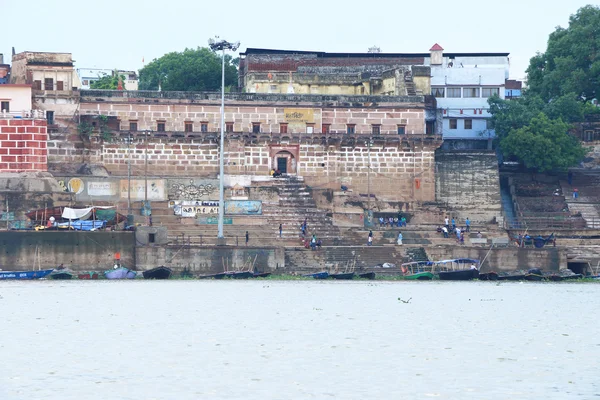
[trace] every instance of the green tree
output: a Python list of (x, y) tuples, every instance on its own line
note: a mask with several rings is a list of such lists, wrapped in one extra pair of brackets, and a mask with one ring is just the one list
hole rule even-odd
[[(215, 91), (221, 89), (221, 74), (222, 62), (220, 53), (216, 53), (207, 48), (186, 49), (182, 52), (172, 52), (152, 61), (139, 71), (139, 90), (157, 90), (160, 84), (161, 89), (167, 91)], [(237, 86), (237, 69), (232, 60), (231, 56), (225, 55), (225, 86)]]
[(544, 113), (540, 113), (532, 118), (528, 124), (521, 128), (511, 130), (509, 134), (500, 140), (500, 147), (506, 157), (515, 157), (524, 163), (526, 167), (541, 172), (546, 172), (555, 170), (565, 171), (570, 167), (575, 165), (585, 157), (587, 151), (576, 138), (568, 134), (571, 125), (560, 120), (551, 120)]
[(99, 79), (90, 83), (90, 88), (93, 89), (116, 90), (118, 88), (119, 78), (121, 78), (122, 84), (123, 89), (125, 89), (125, 76), (117, 73), (119, 72), (115, 69), (111, 74), (105, 74)]
[(544, 101), (549, 102), (562, 96), (574, 96), (579, 99), (590, 100), (600, 95), (600, 7), (589, 5), (579, 9), (576, 14), (571, 15), (568, 28), (557, 27), (555, 31), (550, 34), (546, 52), (538, 54), (530, 60), (530, 64), (527, 70), (529, 92), (540, 96)]

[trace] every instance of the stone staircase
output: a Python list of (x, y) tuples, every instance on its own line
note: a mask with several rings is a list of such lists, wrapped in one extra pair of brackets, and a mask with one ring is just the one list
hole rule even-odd
[(407, 96), (415, 96), (417, 93), (415, 83), (411, 81), (405, 81), (406, 92)]
[[(592, 178), (591, 182), (587, 177), (585, 182), (580, 176), (579, 179), (575, 178), (572, 185), (569, 185), (567, 181), (561, 180), (560, 182), (562, 193), (565, 194), (565, 200), (571, 213), (580, 213), (583, 219), (585, 220), (587, 228), (600, 229), (600, 218), (598, 198), (594, 194), (598, 187), (596, 185), (592, 190), (588, 190), (588, 185), (597, 183)], [(577, 187), (579, 191), (579, 197), (575, 200), (572, 195), (573, 191), (573, 189)]]

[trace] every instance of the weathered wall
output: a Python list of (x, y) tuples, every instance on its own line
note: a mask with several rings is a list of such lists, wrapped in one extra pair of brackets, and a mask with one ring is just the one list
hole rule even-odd
[(47, 171), (47, 124), (45, 120), (39, 119), (26, 119), (16, 118), (4, 119), (0, 118), (0, 172), (34, 172)]
[(501, 207), (498, 164), (495, 152), (491, 151), (458, 151), (438, 150), (435, 155), (436, 171), (435, 184), (436, 200), (447, 204), (453, 216), (463, 219), (468, 217), (473, 221), (490, 221), (501, 214)]
[[(48, 231), (37, 232), (33, 231), (12, 231), (10, 232), (0, 232), (0, 240), (3, 250), (0, 254), (0, 267), (4, 270), (30, 270), (39, 266), (43, 269), (54, 268), (61, 264), (76, 271), (91, 270), (101, 271), (112, 268), (115, 253), (120, 252), (121, 256), (121, 262), (126, 266), (135, 266), (135, 238), (133, 232), (70, 232)], [(36, 258), (36, 247), (39, 250)]]
[(526, 270), (530, 268), (539, 268), (546, 271), (556, 271), (567, 268), (567, 248), (552, 247), (539, 249), (511, 247), (490, 249), (483, 247), (447, 246), (424, 246), (425, 249), (430, 259), (435, 260), (439, 260), (459, 258), (471, 258), (485, 261), (482, 267), (482, 272), (492, 271), (501, 272), (508, 272), (516, 270)]
[(283, 248), (251, 248), (183, 246), (171, 246), (149, 247), (138, 247), (136, 251), (137, 269), (146, 270), (162, 265), (168, 266), (179, 272), (185, 267), (195, 274), (206, 274), (222, 272), (226, 266), (228, 270), (243, 269), (254, 266), (256, 270), (270, 272), (284, 267), (285, 261)]

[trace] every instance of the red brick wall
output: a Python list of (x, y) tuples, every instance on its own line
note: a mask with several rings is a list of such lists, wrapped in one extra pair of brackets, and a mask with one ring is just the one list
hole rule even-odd
[(47, 171), (47, 120), (39, 119), (0, 119), (0, 172), (34, 172)]

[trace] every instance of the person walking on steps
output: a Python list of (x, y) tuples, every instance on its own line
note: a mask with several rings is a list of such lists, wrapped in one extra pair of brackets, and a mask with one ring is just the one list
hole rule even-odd
[(467, 217), (465, 222), (466, 228), (466, 232), (470, 232), (470, 227), (471, 223), (468, 217)]
[(368, 244), (368, 246), (372, 246), (373, 236), (373, 235), (372, 231), (369, 231), (368, 240), (367, 246)]
[(398, 245), (402, 245), (403, 236), (401, 232), (398, 233), (397, 243)]
[(282, 238), (282, 225), (280, 222), (279, 229), (279, 238)]
[(248, 246), (249, 239), (249, 235), (248, 231), (246, 231), (245, 236), (245, 245)]

